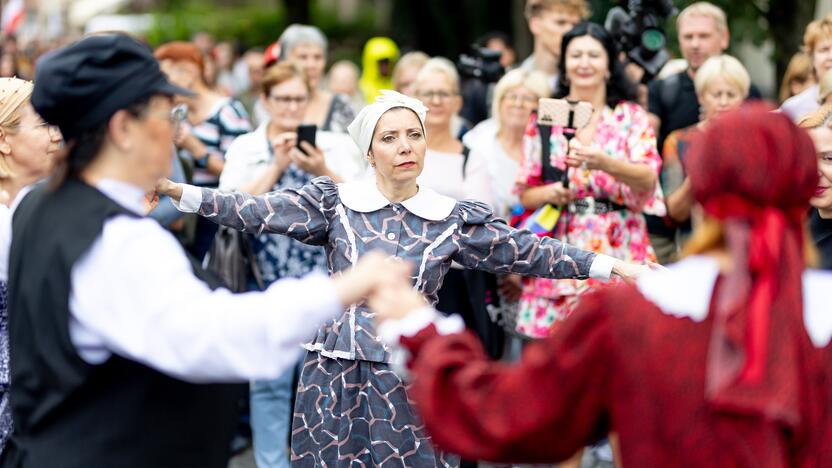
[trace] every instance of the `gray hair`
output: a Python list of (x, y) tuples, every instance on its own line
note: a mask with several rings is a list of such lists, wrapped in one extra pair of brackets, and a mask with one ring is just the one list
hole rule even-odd
[(314, 26), (297, 24), (292, 24), (284, 30), (279, 39), (281, 47), (281, 58), (285, 59), (296, 46), (303, 44), (312, 44), (320, 46), (323, 50), (325, 56), (327, 52), (328, 42), (321, 30)]

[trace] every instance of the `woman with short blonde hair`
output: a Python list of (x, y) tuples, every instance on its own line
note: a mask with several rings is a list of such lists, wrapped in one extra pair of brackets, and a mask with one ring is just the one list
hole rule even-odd
[(431, 58), (422, 51), (413, 51), (405, 54), (399, 59), (394, 68), (392, 77), (392, 81), (394, 90), (409, 96), (413, 95), (413, 85), (420, 69)]
[(47, 125), (34, 110), (30, 103), (33, 86), (32, 82), (14, 78), (0, 78), (0, 453), (2, 453), (12, 429), (12, 418), (9, 400), (10, 381), (7, 303), (7, 289), (9, 254), (12, 232), (12, 216), (18, 202), (27, 191), (29, 185), (47, 176), (52, 169), (55, 156), (59, 149), (61, 137), (60, 132), (54, 127)]
[(751, 83), (749, 74), (740, 61), (729, 55), (721, 55), (709, 58), (697, 72), (694, 82), (697, 95), (701, 95), (705, 93), (708, 87), (720, 80), (724, 80), (728, 84), (732, 86), (743, 96), (747, 96), (749, 92)]
[(815, 192), (810, 200), (811, 209), (809, 217), (809, 227), (813, 241), (820, 254), (820, 266), (825, 269), (832, 269), (832, 104), (825, 104), (818, 110), (805, 116), (798, 125), (807, 130), (814, 143), (817, 158), (819, 178)]
[[(823, 18), (813, 21), (805, 29), (803, 49), (811, 60), (815, 79), (819, 80), (826, 72), (832, 69), (832, 13)], [(787, 114), (794, 122), (798, 122), (805, 115), (818, 109), (820, 105), (818, 101), (819, 93), (819, 86), (815, 84), (801, 93), (786, 100), (781, 107), (781, 111)]]
[[(492, 108), (492, 117), (478, 124), (463, 137), (463, 142), (485, 157), (488, 166), (494, 202), (494, 210), (496, 215), (511, 223), (513, 212), (519, 208), (519, 199), (514, 187), (524, 160), (523, 155), (523, 139), (527, 123), (540, 98), (550, 97), (551, 87), (544, 72), (522, 68), (508, 71), (497, 83), (494, 89)], [(516, 313), (516, 304), (522, 290), (521, 277), (517, 275), (498, 276), (496, 291), (491, 293), (499, 295), (503, 317), (514, 317)]]
[(748, 95), (750, 87), (750, 76), (738, 59), (728, 55), (710, 57), (697, 72), (694, 82), (696, 93), (702, 109), (702, 120), (694, 125), (671, 132), (664, 142), (662, 154), (664, 165), (662, 171), (662, 186), (665, 192), (668, 215), (679, 227), (677, 242), (677, 249), (689, 237), (692, 227), (690, 222), (693, 199), (690, 181), (687, 176), (686, 165), (687, 151), (692, 141), (696, 138), (719, 116), (729, 111), (739, 108)]

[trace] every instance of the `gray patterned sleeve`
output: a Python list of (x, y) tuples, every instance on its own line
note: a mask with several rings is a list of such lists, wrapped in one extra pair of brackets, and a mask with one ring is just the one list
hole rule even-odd
[(494, 217), (490, 208), (481, 202), (462, 201), (458, 205), (462, 225), (458, 231), (459, 250), (452, 259), (468, 268), (498, 273), (513, 273), (523, 275), (562, 279), (566, 278), (585, 279), (589, 277), (590, 267), (597, 254), (576, 248), (553, 238), (542, 238), (527, 230), (518, 230), (509, 226), (501, 219)]
[(218, 224), (254, 234), (267, 233), (282, 234), (307, 244), (322, 245), (328, 241), (329, 216), (333, 210), (338, 196), (337, 186), (328, 177), (319, 177), (298, 189), (284, 189), (257, 196), (241, 192), (224, 192), (214, 189), (202, 188), (202, 201), (197, 213)]

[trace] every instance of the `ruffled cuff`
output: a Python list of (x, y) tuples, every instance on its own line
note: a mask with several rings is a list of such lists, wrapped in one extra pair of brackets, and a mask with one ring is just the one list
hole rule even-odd
[(172, 203), (179, 211), (187, 213), (197, 213), (202, 203), (202, 189), (193, 185), (181, 184), (182, 188), (182, 194), (180, 199), (178, 202), (171, 198)]

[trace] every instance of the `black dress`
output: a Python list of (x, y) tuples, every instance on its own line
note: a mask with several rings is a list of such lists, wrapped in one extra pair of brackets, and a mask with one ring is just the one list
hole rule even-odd
[(820, 267), (828, 270), (832, 270), (832, 219), (827, 219), (821, 218), (817, 209), (813, 209), (811, 213), (809, 222), (811, 234), (814, 242), (820, 254)]

